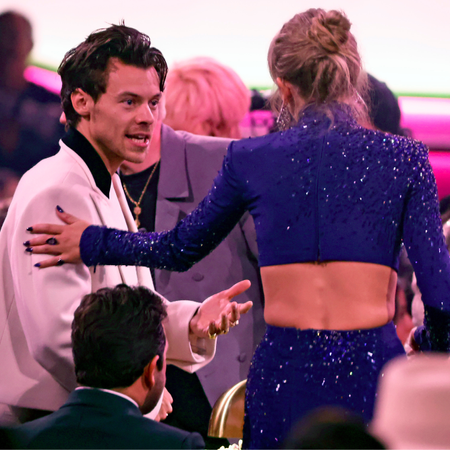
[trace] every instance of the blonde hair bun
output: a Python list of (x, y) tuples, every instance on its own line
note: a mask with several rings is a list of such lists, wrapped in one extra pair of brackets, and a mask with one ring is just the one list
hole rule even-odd
[(347, 17), (342, 13), (335, 10), (326, 12), (322, 10), (317, 16), (312, 18), (310, 28), (308, 31), (308, 36), (312, 43), (315, 43), (327, 53), (332, 54), (339, 53), (341, 49), (348, 41), (351, 24)]
[[(289, 82), (296, 90), (301, 100), (291, 106), (293, 117), (293, 123), (298, 120), (299, 113), (309, 105), (314, 105), (321, 109), (331, 111), (336, 103), (345, 103), (351, 107), (356, 117), (362, 122), (367, 122), (367, 109), (363, 100), (367, 78), (361, 66), (361, 60), (357, 47), (356, 41), (350, 30), (351, 24), (345, 13), (335, 10), (328, 11), (312, 8), (296, 15), (284, 25), (271, 42), (268, 54), (268, 60), (269, 68), (272, 78), (276, 83), (278, 79)], [(273, 97), (272, 104), (276, 111), (281, 104), (279, 90)]]

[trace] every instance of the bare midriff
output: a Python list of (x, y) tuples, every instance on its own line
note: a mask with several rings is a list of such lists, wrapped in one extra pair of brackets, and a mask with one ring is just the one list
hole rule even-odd
[(381, 327), (393, 319), (395, 307), (395, 292), (397, 280), (397, 273), (389, 267), (371, 263), (333, 261), (324, 263), (300, 263), (260, 267), (265, 297), (265, 319), (268, 324), (281, 327), (291, 327), (302, 329), (350, 330)]

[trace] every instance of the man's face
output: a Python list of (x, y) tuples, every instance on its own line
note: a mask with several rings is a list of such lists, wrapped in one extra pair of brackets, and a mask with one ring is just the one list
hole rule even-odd
[(109, 61), (109, 73), (106, 92), (99, 97), (96, 103), (91, 102), (90, 113), (87, 120), (83, 120), (77, 128), (90, 142), (100, 155), (111, 173), (115, 172), (123, 161), (138, 163), (143, 162), (148, 151), (158, 103), (161, 96), (159, 76), (153, 67), (144, 69), (124, 64), (115, 58)]

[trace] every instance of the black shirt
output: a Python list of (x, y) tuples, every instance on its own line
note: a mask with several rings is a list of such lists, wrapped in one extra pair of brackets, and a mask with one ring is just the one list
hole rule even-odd
[(109, 198), (109, 195), (112, 181), (111, 176), (100, 156), (88, 140), (78, 131), (74, 128), (71, 127), (62, 139), (64, 143), (81, 157), (88, 167), (92, 174), (97, 187)]

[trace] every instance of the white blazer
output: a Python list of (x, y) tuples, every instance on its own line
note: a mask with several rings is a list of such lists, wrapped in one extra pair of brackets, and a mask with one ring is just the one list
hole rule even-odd
[[(118, 176), (114, 175), (109, 198), (104, 195), (96, 185), (93, 176), (84, 161), (61, 141), (61, 151), (56, 155), (42, 161), (25, 174), (21, 179), (0, 234), (0, 402), (16, 406), (48, 410), (56, 410), (65, 402), (69, 394), (76, 386), (70, 338), (73, 315), (83, 296), (104, 287), (112, 287), (120, 283), (145, 286), (154, 289), (149, 269), (130, 266), (111, 266), (88, 268), (82, 264), (40, 269), (33, 266), (47, 256), (28, 254), (22, 244), (32, 236), (25, 229), (36, 223), (59, 223), (54, 211), (57, 205), (74, 215), (91, 223), (136, 231)], [(165, 329), (168, 341), (168, 363), (173, 363), (186, 370), (193, 371), (205, 365), (214, 355), (215, 346), (213, 341), (206, 340), (204, 344), (206, 351), (205, 356), (192, 353), (189, 341), (189, 322), (198, 307), (196, 302), (181, 301), (172, 303), (166, 302), (168, 317)]]

